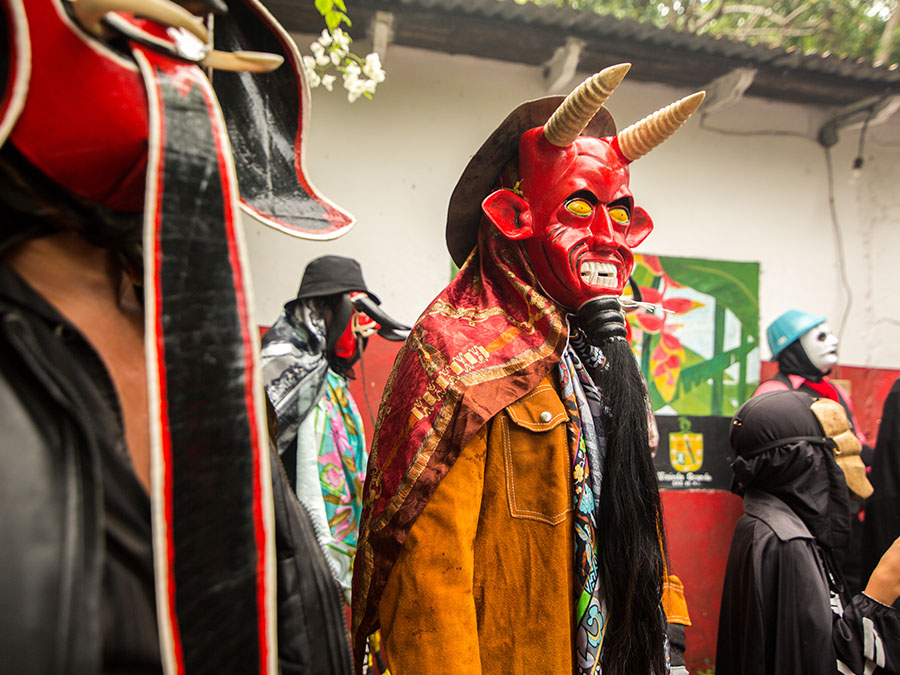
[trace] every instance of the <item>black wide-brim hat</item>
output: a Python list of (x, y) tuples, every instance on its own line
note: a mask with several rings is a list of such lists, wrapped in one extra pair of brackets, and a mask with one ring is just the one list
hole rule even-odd
[(297, 294), (296, 299), (318, 297), (357, 291), (366, 292), (376, 303), (380, 304), (380, 299), (369, 290), (363, 278), (361, 268), (358, 262), (351, 258), (333, 255), (327, 255), (312, 260), (305, 269)]
[[(462, 174), (451, 196), (445, 232), (447, 247), (454, 262), (460, 267), (477, 244), (478, 232), (482, 214), (482, 202), (498, 185), (498, 177), (507, 164), (517, 155), (519, 139), (524, 132), (530, 129), (543, 126), (565, 100), (565, 96), (550, 96), (526, 102), (514, 109), (486, 140), (471, 159)], [(605, 107), (601, 107), (581, 135), (601, 137), (616, 135), (616, 127), (611, 115)]]

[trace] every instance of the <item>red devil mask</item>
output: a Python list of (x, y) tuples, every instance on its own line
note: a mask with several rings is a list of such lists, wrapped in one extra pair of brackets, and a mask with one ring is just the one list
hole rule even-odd
[[(485, 213), (508, 239), (522, 241), (536, 276), (544, 290), (561, 306), (575, 310), (590, 299), (602, 294), (621, 294), (633, 267), (632, 249), (648, 236), (653, 226), (650, 218), (642, 208), (636, 207), (628, 186), (629, 174), (627, 166), (607, 139), (580, 137), (568, 148), (560, 149), (548, 142), (539, 128), (524, 133), (520, 142), (521, 196), (507, 190), (496, 191), (484, 202)], [(513, 221), (502, 216), (515, 213)]]
[(634, 267), (632, 250), (652, 232), (653, 224), (645, 210), (635, 206), (629, 186), (629, 164), (677, 131), (703, 100), (703, 93), (695, 94), (658, 112), (617, 135), (600, 138), (580, 135), (630, 67), (625, 64), (608, 68), (585, 81), (560, 106), (544, 126), (525, 131), (520, 138), (514, 184), (490, 194), (482, 204), (484, 214), (509, 240), (521, 242), (539, 284), (558, 305), (574, 311), (598, 295), (620, 295)]

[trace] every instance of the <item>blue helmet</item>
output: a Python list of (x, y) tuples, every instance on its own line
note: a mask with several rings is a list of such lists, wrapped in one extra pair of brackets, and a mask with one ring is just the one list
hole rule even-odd
[(767, 329), (767, 340), (774, 359), (788, 346), (809, 330), (825, 322), (825, 317), (817, 316), (798, 310), (792, 310), (787, 311), (777, 318)]

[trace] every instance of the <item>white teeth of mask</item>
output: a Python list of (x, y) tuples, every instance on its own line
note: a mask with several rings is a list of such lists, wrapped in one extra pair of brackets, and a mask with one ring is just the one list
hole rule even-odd
[(580, 274), (585, 283), (596, 286), (611, 288), (616, 288), (616, 266), (610, 263), (592, 262), (586, 262), (581, 265)]

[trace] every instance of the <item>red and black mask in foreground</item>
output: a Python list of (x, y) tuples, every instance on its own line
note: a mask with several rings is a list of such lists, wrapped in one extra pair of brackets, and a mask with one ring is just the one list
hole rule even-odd
[[(302, 238), (327, 239), (339, 236), (353, 225), (352, 217), (319, 193), (306, 175), (301, 139), (309, 105), (300, 56), (289, 36), (257, 0), (204, 0), (177, 2), (160, 0), (6, 0), (0, 3), (0, 29), (6, 39), (0, 94), (0, 144), (20, 167), (62, 191), (49, 195), (50, 186), (34, 199), (49, 198), (59, 210), (60, 193), (70, 198), (74, 209), (94, 208), (88, 217), (94, 221), (124, 220), (123, 215), (142, 212), (151, 183), (146, 172), (165, 169), (150, 165), (155, 144), (169, 142), (171, 147), (190, 152), (201, 140), (180, 135), (183, 126), (168, 128), (172, 104), (149, 86), (161, 71), (184, 100), (196, 89), (195, 76), (214, 86), (207, 102), (208, 114), (221, 116), (225, 129), (217, 140), (240, 182), (239, 208), (268, 225)], [(60, 227), (77, 227), (88, 237), (108, 223), (73, 224), (66, 213)], [(180, 181), (193, 199), (188, 179)], [(168, 163), (177, 160), (170, 155), (161, 158)]]
[(301, 139), (309, 104), (300, 56), (287, 33), (257, 0), (0, 0), (0, 183), (0, 251), (19, 242), (68, 230), (121, 255), (136, 284), (142, 284), (151, 441), (151, 490), (161, 653), (168, 672), (273, 672), (277, 671), (272, 486), (256, 334), (247, 280), (241, 210), (275, 228), (308, 239), (330, 239), (350, 228), (354, 219), (315, 191), (305, 174)]

